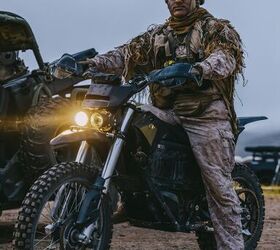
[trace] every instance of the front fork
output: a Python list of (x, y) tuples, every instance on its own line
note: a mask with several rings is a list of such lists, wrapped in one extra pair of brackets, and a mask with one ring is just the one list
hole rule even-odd
[[(107, 194), (111, 179), (114, 172), (121, 152), (123, 147), (124, 141), (124, 136), (130, 124), (134, 111), (132, 108), (128, 108), (125, 116), (119, 133), (116, 137), (111, 147), (101, 175), (96, 181), (91, 188), (87, 193), (79, 211), (77, 222), (78, 225), (83, 225), (86, 221), (88, 217), (88, 213), (92, 212), (92, 202), (97, 200), (97, 205), (95, 209), (99, 211), (100, 205), (100, 200), (102, 192), (103, 193)], [(65, 216), (68, 200), (73, 196), (73, 190), (70, 189), (67, 194), (67, 200), (62, 208), (59, 212), (58, 220), (55, 224), (51, 224), (46, 227), (46, 231), (50, 232), (54, 231), (56, 227), (62, 223)], [(85, 140), (81, 144), (75, 160), (77, 162), (84, 164), (86, 161), (88, 152), (91, 150), (90, 146)], [(90, 237), (92, 233), (95, 228), (95, 222), (85, 228), (82, 233), (78, 236), (80, 241), (86, 244), (90, 241)], [(61, 195), (65, 188), (64, 184), (59, 190), (55, 198), (53, 208), (50, 215), (54, 218), (58, 211), (56, 210), (60, 207), (61, 199)]]
[[(111, 147), (107, 158), (101, 175), (96, 181), (91, 189), (87, 194), (83, 202), (76, 222), (78, 225), (82, 225), (86, 223), (90, 214), (94, 211), (91, 210), (99, 210), (101, 204), (101, 200), (100, 200), (102, 193), (107, 193), (110, 185), (111, 178), (113, 175), (124, 144), (124, 137), (129, 127), (131, 119), (132, 119), (134, 112), (133, 108), (128, 108), (128, 109), (122, 123), (121, 128), (114, 141)], [(79, 236), (79, 240), (85, 244), (88, 244), (90, 240), (90, 236), (91, 236), (96, 226), (94, 221), (83, 230), (83, 231)], [(95, 204), (96, 207), (91, 206)]]
[(110, 184), (111, 178), (112, 177), (116, 167), (120, 155), (123, 148), (124, 141), (124, 137), (129, 127), (134, 111), (132, 108), (128, 108), (127, 112), (123, 120), (123, 121), (119, 134), (117, 135), (115, 140), (110, 150), (106, 161), (103, 169), (101, 177), (105, 180), (104, 187), (104, 193), (108, 193), (108, 188)]

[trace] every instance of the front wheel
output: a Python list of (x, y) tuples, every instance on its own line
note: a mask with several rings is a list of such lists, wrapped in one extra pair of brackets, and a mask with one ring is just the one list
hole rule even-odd
[(53, 167), (44, 173), (34, 184), (24, 200), (18, 216), (18, 220), (15, 227), (14, 240), (14, 245), (15, 249), (27, 249), (31, 250), (50, 249), (91, 249), (102, 250), (109, 249), (111, 241), (113, 225), (112, 222), (112, 209), (110, 199), (107, 195), (103, 195), (101, 200), (100, 211), (93, 232), (87, 245), (81, 244), (75, 235), (77, 235), (77, 230), (75, 227), (75, 220), (85, 195), (89, 188), (95, 181), (98, 174), (98, 169), (77, 163), (63, 163)]
[[(241, 205), (242, 212), (241, 217), (243, 233), (244, 242), (246, 250), (256, 249), (257, 245), (262, 233), (264, 223), (265, 211), (265, 205), (263, 193), (260, 183), (257, 177), (252, 170), (245, 165), (236, 162), (232, 175), (235, 190), (239, 198)], [(210, 232), (198, 232), (197, 234), (198, 238), (197, 238), (200, 249), (207, 250), (213, 250), (217, 249), (215, 240), (214, 233)]]

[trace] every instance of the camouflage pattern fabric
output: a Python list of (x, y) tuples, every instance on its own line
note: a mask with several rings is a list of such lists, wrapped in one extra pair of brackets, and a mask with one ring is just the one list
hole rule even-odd
[[(108, 53), (96, 56), (92, 60), (99, 71), (121, 75), (127, 79), (131, 78), (135, 73), (148, 72), (154, 69), (163, 68), (165, 64), (172, 60), (178, 60), (194, 64), (203, 74), (206, 84), (201, 88), (191, 82), (187, 82), (185, 86), (175, 92), (162, 90), (157, 86), (151, 89), (151, 99), (157, 104), (156, 100), (161, 99), (159, 103), (163, 104), (162, 108), (172, 109), (174, 116), (178, 117), (182, 125), (189, 136), (195, 157), (201, 169), (203, 181), (205, 185), (210, 214), (213, 224), (218, 250), (244, 250), (244, 244), (241, 230), (240, 205), (236, 194), (232, 186), (231, 174), (234, 164), (234, 135), (237, 131), (236, 117), (234, 109), (234, 83), (244, 66), (241, 40), (238, 34), (228, 21), (216, 19), (199, 7), (197, 18), (191, 17), (194, 22), (185, 34), (178, 34), (167, 23), (151, 27), (147, 32), (133, 39), (128, 43)], [(164, 107), (164, 99), (168, 100), (172, 99), (172, 103)], [(196, 15), (195, 11), (191, 14)]]
[[(115, 49), (103, 55), (99, 55), (92, 60), (99, 71), (121, 75), (123, 75), (127, 80), (137, 73), (147, 73), (154, 69), (163, 68), (166, 63), (173, 60), (178, 60), (191, 63), (202, 69), (204, 79), (211, 81), (209, 93), (202, 89), (190, 83), (191, 88), (185, 90), (186, 97), (185, 101), (181, 90), (180, 101), (191, 107), (207, 107), (205, 97), (209, 96), (208, 104), (217, 99), (210, 96), (220, 94), (220, 98), (224, 100), (229, 111), (233, 132), (237, 135), (237, 121), (234, 109), (234, 83), (237, 78), (238, 74), (242, 74), (242, 70), (244, 67), (242, 43), (238, 34), (227, 20), (216, 19), (203, 8), (197, 8), (197, 10), (192, 12), (190, 18), (192, 22), (182, 21), (187, 24), (191, 25), (189, 31), (185, 34), (181, 34), (181, 24), (173, 27), (179, 27), (178, 32), (169, 26), (170, 18), (165, 24), (151, 26), (148, 31), (134, 38), (128, 43)], [(162, 99), (176, 101), (172, 92), (168, 95), (166, 90), (162, 91), (160, 88), (151, 86), (151, 96), (156, 107), (158, 102), (160, 108), (170, 108), (170, 102), (164, 102)], [(192, 115), (202, 113), (191, 110), (187, 115)], [(199, 103), (202, 96), (204, 99), (204, 103)], [(194, 101), (194, 105), (190, 104)]]
[(228, 113), (223, 101), (219, 100), (213, 102), (205, 111), (201, 117), (180, 117), (181, 123), (189, 137), (193, 152), (197, 162), (201, 169), (201, 173), (205, 188), (210, 214), (214, 229), (218, 250), (240, 250), (244, 249), (241, 221), (241, 210), (239, 200), (233, 186), (231, 175), (234, 165), (234, 154), (235, 144), (230, 122), (228, 120)]
[(151, 112), (163, 121), (173, 125), (178, 124), (182, 125), (189, 137), (193, 152), (197, 162), (201, 169), (201, 173), (204, 184), (212, 222), (215, 230), (215, 234), (218, 250), (240, 250), (244, 249), (241, 221), (241, 212), (240, 203), (236, 193), (233, 188), (231, 175), (234, 165), (234, 152), (235, 148), (234, 137), (228, 117), (228, 112), (222, 99), (213, 102), (205, 111), (201, 117), (177, 117), (172, 110), (162, 110), (150, 105), (145, 105), (141, 107), (142, 110)]

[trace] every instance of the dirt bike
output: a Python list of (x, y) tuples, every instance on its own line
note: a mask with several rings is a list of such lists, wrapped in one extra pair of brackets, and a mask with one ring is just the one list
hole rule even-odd
[[(80, 77), (58, 79), (53, 76), (52, 70), (57, 62), (49, 63), (44, 63), (37, 42), (29, 25), (25, 19), (15, 14), (7, 12), (0, 11), (0, 52), (1, 56), (0, 65), (1, 74), (5, 69), (8, 74), (5, 78), (1, 78), (0, 83), (0, 215), (3, 210), (19, 207), (29, 188), (36, 178), (57, 161), (62, 161), (57, 158), (63, 155), (59, 153), (53, 154), (49, 146), (50, 139), (66, 128), (71, 122), (68, 110), (80, 99), (82, 100), (88, 86), (82, 88), (73, 86), (84, 79)], [(30, 72), (23, 61), (18, 55), (19, 51), (26, 51), (31, 50), (35, 57), (39, 68)], [(77, 60), (82, 60), (96, 55), (96, 51), (93, 48), (74, 55)], [(66, 98), (66, 94), (70, 94), (71, 98)], [(79, 96), (83, 93), (82, 97)]]
[[(130, 101), (133, 96), (143, 90), (152, 80), (157, 82), (166, 81), (166, 78), (185, 81), (188, 75), (179, 76), (170, 72), (164, 73), (160, 70), (149, 75), (139, 76), (125, 84), (120, 84), (121, 79), (113, 75), (96, 74), (83, 102), (83, 110), (77, 113), (75, 118), (76, 124), (53, 139), (51, 145), (57, 148), (73, 143), (82, 142), (75, 161), (58, 164), (47, 171), (35, 182), (23, 202), (15, 229), (14, 241), (16, 249), (109, 249), (113, 233), (112, 210), (108, 189), (113, 184), (117, 187), (122, 197), (129, 222), (136, 226), (175, 232), (196, 233), (198, 243), (201, 249), (216, 249), (214, 234), (199, 168), (194, 158), (187, 135), (181, 126), (148, 109)], [(255, 249), (261, 236), (264, 220), (264, 199), (262, 190), (258, 180), (252, 171), (245, 165), (236, 164), (232, 173), (235, 189), (241, 203), (242, 213), (242, 228), (246, 249)], [(240, 131), (249, 122), (263, 119), (263, 117), (239, 118)], [(89, 149), (96, 151), (95, 163), (89, 166), (85, 163)], [(160, 75), (165, 75), (163, 80)]]

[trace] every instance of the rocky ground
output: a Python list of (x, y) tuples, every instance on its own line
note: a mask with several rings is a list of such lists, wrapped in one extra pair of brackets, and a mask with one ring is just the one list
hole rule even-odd
[[(112, 244), (112, 250), (126, 250), (130, 249), (141, 250), (170, 250), (174, 249), (179, 250), (186, 249), (191, 250), (198, 249), (198, 247), (194, 234), (174, 233), (169, 233), (132, 227), (128, 223), (119, 224), (114, 226), (114, 236)], [(262, 238), (257, 249), (260, 250), (280, 250), (280, 195), (266, 195), (266, 216), (265, 225)], [(0, 221), (0, 249), (12, 249), (11, 245), (13, 226), (13, 222), (15, 221), (16, 211), (8, 211), (3, 214)]]

